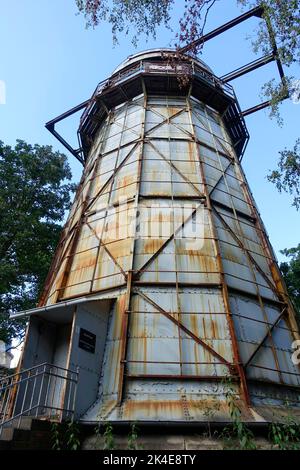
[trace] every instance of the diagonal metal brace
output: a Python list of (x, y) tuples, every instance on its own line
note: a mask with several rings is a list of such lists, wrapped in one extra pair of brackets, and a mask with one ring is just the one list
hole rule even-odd
[[(153, 254), (151, 256), (137, 272), (135, 273), (134, 278), (135, 280), (139, 279), (139, 278), (143, 272), (153, 261), (171, 241), (175, 238), (177, 234), (194, 216), (199, 208), (203, 206), (203, 204), (199, 204), (191, 213), (174, 232), (165, 240), (157, 251)], [(204, 196), (202, 200), (205, 200)]]
[(147, 296), (138, 290), (137, 294), (140, 296), (171, 321), (189, 336), (196, 342), (202, 346), (202, 347), (208, 351), (222, 363), (229, 367), (231, 369), (233, 369), (234, 365), (228, 361), (210, 346), (202, 340), (191, 331), (183, 325), (180, 321), (173, 317), (170, 313), (166, 311)]
[(77, 160), (84, 166), (85, 162), (81, 155), (82, 153), (82, 148), (75, 150), (55, 129), (55, 125), (59, 122), (76, 113), (86, 107), (90, 102), (90, 98), (62, 114), (50, 121), (45, 124), (45, 126), (61, 143), (70, 153), (74, 155)]
[(255, 266), (257, 270), (265, 280), (270, 287), (270, 288), (278, 298), (278, 294), (274, 285), (269, 279), (265, 273), (251, 254), (249, 250), (245, 247), (243, 243), (240, 239), (235, 233), (225, 220), (213, 206), (212, 209), (215, 214), (220, 220), (232, 236), (237, 242), (240, 248), (245, 252), (249, 259)]
[(244, 364), (244, 368), (247, 368), (249, 364), (250, 364), (257, 353), (268, 338), (273, 330), (278, 324), (286, 312), (286, 307), (284, 307), (284, 308), (280, 314), (277, 319), (274, 323), (270, 328), (268, 326), (268, 330), (266, 334), (257, 346), (256, 348), (249, 358)]

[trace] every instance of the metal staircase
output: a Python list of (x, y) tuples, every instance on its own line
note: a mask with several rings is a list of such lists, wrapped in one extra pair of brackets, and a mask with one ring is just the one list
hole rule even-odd
[(0, 378), (0, 439), (4, 428), (11, 427), (19, 429), (25, 417), (35, 418), (46, 420), (60, 422), (64, 420), (71, 420), (74, 415), (74, 410), (79, 371), (74, 371), (60, 367), (48, 363), (45, 363), (20, 371), (12, 375)]

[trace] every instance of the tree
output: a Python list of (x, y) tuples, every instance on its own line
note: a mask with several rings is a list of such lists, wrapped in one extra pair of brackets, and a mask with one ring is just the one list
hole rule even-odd
[(293, 150), (285, 150), (280, 152), (280, 157), (277, 169), (272, 171), (267, 177), (269, 181), (275, 184), (279, 192), (285, 191), (293, 196), (293, 206), (295, 206), (297, 210), (300, 208), (300, 139), (297, 139), (296, 143)]
[(293, 302), (296, 309), (298, 316), (298, 321), (300, 321), (300, 243), (296, 248), (286, 249), (280, 252), (291, 260), (288, 262), (284, 262), (280, 264), (280, 268), (286, 283), (287, 287), (290, 297)]
[(68, 182), (71, 178), (71, 172), (65, 155), (59, 152), (54, 152), (51, 146), (30, 145), (19, 139), (14, 148), (0, 141), (0, 340), (8, 343), (14, 338), (22, 338), (24, 334), (24, 320), (13, 321), (8, 318), (11, 312), (31, 308), (35, 306), (52, 259), (61, 229), (61, 225), (65, 212), (70, 207), (70, 191), (74, 191), (74, 185)]
[(135, 32), (132, 38), (133, 45), (136, 45), (141, 34), (145, 34), (148, 37), (152, 35), (155, 39), (157, 27), (163, 24), (167, 27), (169, 27), (171, 7), (175, 0), (82, 0), (75, 0), (80, 13), (84, 14), (88, 26), (96, 27), (103, 21), (107, 21), (111, 24), (114, 43), (118, 43), (118, 34), (124, 31), (128, 35), (132, 25)]
[[(118, 36), (122, 31), (129, 35), (130, 27), (135, 31), (132, 39), (135, 45), (140, 34), (155, 37), (157, 28), (162, 24), (169, 28), (172, 9), (176, 3), (176, 9), (181, 9), (177, 35), (179, 42), (178, 47), (202, 36), (209, 12), (220, 1), (224, 2), (227, 0), (186, 0), (180, 3), (173, 0), (75, 0), (79, 11), (84, 15), (88, 26), (96, 27), (103, 21), (107, 21), (111, 24), (114, 42), (118, 42)], [(264, 5), (264, 20), (273, 28), (278, 47), (278, 52), (282, 61), (288, 66), (295, 62), (300, 60), (300, 39), (299, 35), (300, 29), (300, 0), (236, 0), (239, 6), (250, 8), (260, 5)], [(253, 44), (256, 51), (261, 50), (269, 54), (270, 46), (270, 33), (264, 21), (260, 25), (256, 32), (256, 39)]]

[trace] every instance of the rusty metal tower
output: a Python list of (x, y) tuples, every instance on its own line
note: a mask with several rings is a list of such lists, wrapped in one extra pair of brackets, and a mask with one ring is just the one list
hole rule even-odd
[[(244, 117), (258, 107), (242, 112), (229, 81), (276, 58), (275, 53), (238, 70), (221, 79), (216, 77), (210, 68), (185, 50), (175, 59), (171, 50), (151, 50), (129, 57), (109, 78), (98, 85), (91, 99), (52, 121), (46, 125), (84, 165), (83, 174), (49, 274), (39, 308), (20, 314), (28, 316), (29, 322), (22, 364), (23, 368), (35, 367), (45, 361), (62, 368), (79, 371), (76, 400), (74, 396), (75, 415), (85, 422), (104, 420), (120, 422), (204, 422), (207, 408), (212, 406), (216, 420), (229, 420), (226, 392), (228, 385), (234, 392), (246, 421), (268, 421), (272, 413), (287, 400), (299, 411), (300, 369), (292, 360), (292, 342), (300, 337), (295, 317), (270, 244), (241, 165), (241, 160), (248, 138)], [(84, 107), (79, 129), (80, 150), (72, 149), (55, 130), (56, 123)], [(65, 410), (66, 382), (57, 393), (52, 382), (57, 409)], [(224, 26), (223, 31), (250, 17), (249, 13)], [(220, 29), (209, 34), (205, 41), (220, 33)], [(48, 410), (52, 406), (47, 395)]]

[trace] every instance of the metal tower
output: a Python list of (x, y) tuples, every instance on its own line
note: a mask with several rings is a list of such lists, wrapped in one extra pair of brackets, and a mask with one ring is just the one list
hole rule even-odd
[[(289, 405), (299, 410), (300, 369), (292, 360), (293, 341), (300, 338), (297, 323), (269, 241), (241, 165), (241, 159), (248, 137), (243, 115), (253, 112), (254, 108), (242, 113), (229, 80), (246, 72), (243, 68), (221, 81), (203, 62), (183, 51), (179, 57), (169, 50), (152, 50), (129, 57), (109, 78), (98, 85), (91, 99), (46, 125), (84, 165), (83, 174), (48, 277), (39, 307), (14, 316), (28, 315), (29, 323), (21, 368), (31, 368), (45, 362), (68, 372), (61, 373), (58, 389), (49, 369), (45, 386), (37, 385), (44, 407), (38, 403), (39, 415), (45, 410), (66, 413), (74, 403), (76, 417), (87, 422), (106, 420), (120, 422), (205, 422), (208, 408), (214, 409), (215, 420), (229, 421), (226, 392), (230, 386), (246, 421), (268, 421), (274, 411), (288, 400)], [(72, 149), (55, 130), (56, 122), (85, 107), (79, 126), (80, 151)], [(77, 394), (73, 391), (65, 374), (77, 370)], [(263, 64), (262, 60), (247, 66), (247, 72)], [(38, 393), (31, 388), (31, 400)]]

